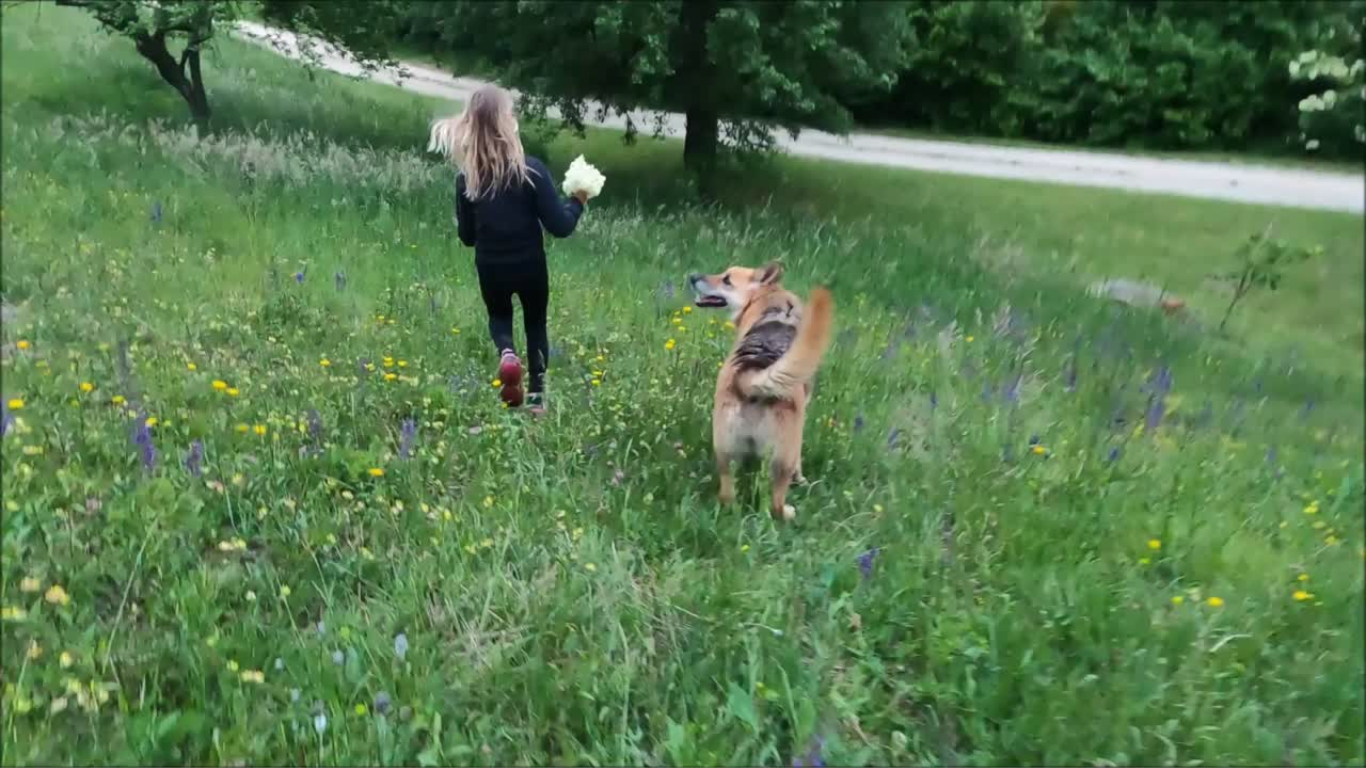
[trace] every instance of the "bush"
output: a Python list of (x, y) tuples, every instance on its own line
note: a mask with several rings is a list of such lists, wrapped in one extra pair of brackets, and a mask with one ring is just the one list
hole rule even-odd
[[(1301, 132), (1294, 106), (1306, 87), (1291, 80), (1288, 64), (1317, 41), (1361, 18), (1364, 3), (1296, 2), (1247, 4), (1233, 1), (1111, 0), (998, 3), (973, 1), (916, 4), (911, 11), (918, 41), (910, 64), (890, 98), (856, 104), (856, 113), (863, 122), (1058, 142), (1171, 149), (1282, 150)], [(1341, 153), (1341, 142), (1324, 140), (1322, 152)], [(1336, 40), (1345, 45), (1348, 36), (1338, 32)]]
[[(1313, 91), (1297, 102), (1300, 132), (1299, 137), (1306, 151), (1338, 156), (1351, 155), (1360, 158), (1363, 146), (1366, 142), (1366, 128), (1363, 124), (1363, 100), (1366, 96), (1366, 60), (1357, 57), (1349, 63), (1345, 55), (1361, 56), (1363, 17), (1358, 16), (1346, 24), (1328, 29), (1322, 44), (1327, 50), (1308, 50), (1289, 63), (1287, 70), (1292, 80), (1311, 87)], [(1336, 55), (1333, 51), (1341, 51), (1344, 55)]]

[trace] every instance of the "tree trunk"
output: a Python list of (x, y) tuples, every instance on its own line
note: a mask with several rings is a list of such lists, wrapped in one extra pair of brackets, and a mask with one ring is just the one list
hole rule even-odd
[[(152, 34), (139, 33), (135, 38), (135, 44), (139, 53), (153, 64), (164, 81), (171, 85), (185, 100), (201, 134), (207, 126), (210, 114), (206, 93), (203, 85), (199, 50), (194, 47), (187, 48), (179, 63), (171, 54), (167, 47), (164, 33)], [(189, 73), (187, 77), (186, 70), (187, 63)]]
[(716, 70), (709, 57), (707, 36), (708, 28), (719, 14), (719, 2), (715, 0), (686, 0), (680, 7), (680, 82), (685, 101), (686, 128), (684, 152), (684, 165), (696, 176), (700, 192), (704, 199), (711, 199), (714, 195), (715, 174), (719, 142), (719, 122), (720, 114), (715, 95)]
[(686, 128), (684, 150), (684, 164), (697, 178), (701, 194), (708, 199), (714, 196), (715, 173), (719, 142), (719, 115), (715, 109), (707, 107), (690, 107), (686, 114)]

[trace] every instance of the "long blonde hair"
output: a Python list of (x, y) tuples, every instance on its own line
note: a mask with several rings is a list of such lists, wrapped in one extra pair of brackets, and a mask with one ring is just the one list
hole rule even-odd
[(530, 182), (530, 175), (513, 110), (512, 96), (497, 85), (486, 85), (474, 92), (460, 116), (438, 120), (432, 124), (428, 150), (443, 153), (464, 172), (466, 193), (471, 200), (477, 200), (498, 190), (508, 188), (519, 182)]

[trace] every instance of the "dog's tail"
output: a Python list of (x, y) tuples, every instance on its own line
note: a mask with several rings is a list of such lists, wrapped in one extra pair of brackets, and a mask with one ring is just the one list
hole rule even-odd
[(770, 367), (754, 373), (748, 380), (740, 383), (746, 395), (765, 397), (788, 397), (813, 378), (831, 339), (834, 309), (832, 296), (826, 288), (814, 288), (810, 296), (801, 323), (790, 349)]

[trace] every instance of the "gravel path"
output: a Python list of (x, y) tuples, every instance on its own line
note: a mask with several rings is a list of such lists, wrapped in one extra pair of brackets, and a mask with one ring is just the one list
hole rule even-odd
[[(791, 155), (852, 163), (991, 178), (1010, 179), (1165, 194), (1248, 203), (1362, 213), (1366, 208), (1363, 175), (1232, 163), (1160, 159), (1094, 152), (992, 146), (950, 141), (906, 139), (858, 133), (844, 137), (805, 129), (795, 141), (781, 131), (777, 135), (779, 145)], [(450, 75), (418, 64), (404, 64), (402, 73), (387, 70), (371, 73), (370, 79), (430, 96), (462, 102), (484, 82)], [(270, 46), (286, 56), (299, 57), (299, 40), (295, 35), (250, 22), (238, 22), (237, 35)], [(326, 69), (358, 77), (364, 72), (347, 53), (305, 37), (305, 45), (315, 46)], [(669, 114), (665, 120), (665, 135), (682, 137), (685, 122), (681, 115)], [(592, 123), (603, 127), (624, 128), (625, 118), (613, 116)], [(633, 112), (632, 119), (641, 125), (652, 126), (653, 113)]]

